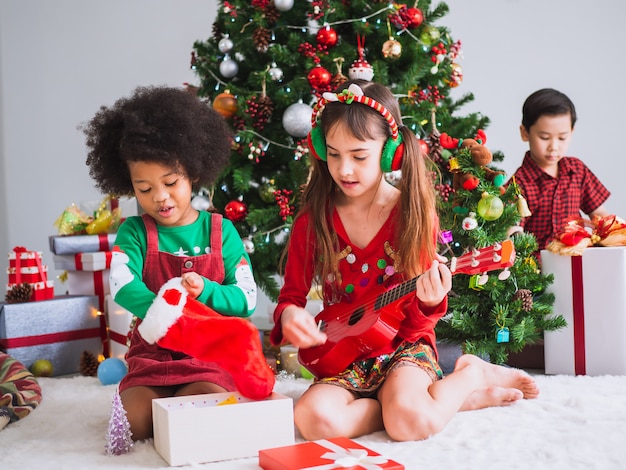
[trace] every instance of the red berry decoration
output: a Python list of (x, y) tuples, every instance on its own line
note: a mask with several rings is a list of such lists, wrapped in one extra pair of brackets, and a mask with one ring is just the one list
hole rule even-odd
[(313, 89), (317, 90), (325, 88), (329, 86), (332, 78), (331, 73), (322, 66), (318, 65), (311, 70), (307, 76), (308, 80), (310, 84)]
[(422, 24), (423, 20), (423, 14), (421, 10), (417, 8), (412, 7), (407, 9), (404, 18), (409, 28), (417, 28)]
[(224, 209), (225, 217), (233, 222), (239, 222), (245, 219), (247, 215), (248, 211), (247, 205), (242, 202), (237, 200), (233, 200), (226, 204)]
[(338, 41), (338, 36), (336, 31), (328, 26), (325, 26), (318, 31), (317, 36), (317, 40), (318, 44), (328, 47), (332, 47), (336, 45)]

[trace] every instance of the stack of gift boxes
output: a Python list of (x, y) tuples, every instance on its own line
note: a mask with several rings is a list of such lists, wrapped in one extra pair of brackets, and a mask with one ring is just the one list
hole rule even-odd
[[(48, 360), (52, 365), (54, 375), (64, 375), (78, 372), (81, 353), (86, 350), (96, 355), (101, 355), (104, 337), (100, 322), (97, 296), (54, 296), (54, 282), (47, 279), (49, 269), (42, 262), (42, 252), (26, 250), (22, 247), (16, 247), (8, 256), (9, 260), (7, 269), (9, 282), (6, 288), (6, 302), (0, 303), (0, 349), (30, 368), (34, 362), (40, 359)], [(21, 298), (14, 293), (28, 283), (32, 291), (31, 299)]]
[[(62, 270), (67, 295), (95, 295), (98, 300), (98, 308), (101, 313), (102, 327), (105, 332), (104, 336), (103, 353), (105, 357), (114, 357), (124, 360), (127, 349), (127, 336), (132, 318), (132, 314), (115, 303), (111, 295), (109, 282), (110, 268), (112, 257), (112, 250), (116, 237), (116, 233), (91, 234), (49, 236), (50, 250), (52, 251), (55, 269)], [(125, 200), (113, 200), (124, 216), (137, 215), (136, 201), (132, 198)], [(89, 203), (82, 203), (80, 208), (89, 211)], [(92, 203), (92, 207), (98, 207)]]

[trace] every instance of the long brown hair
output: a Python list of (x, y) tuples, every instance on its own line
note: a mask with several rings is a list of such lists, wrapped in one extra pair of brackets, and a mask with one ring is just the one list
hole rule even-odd
[[(407, 277), (413, 277), (424, 271), (435, 257), (436, 247), (436, 236), (438, 229), (434, 188), (427, 169), (427, 156), (422, 153), (416, 135), (402, 124), (398, 102), (389, 89), (378, 83), (361, 80), (350, 80), (336, 91), (341, 91), (353, 83), (360, 86), (364, 94), (375, 100), (389, 110), (400, 127), (404, 145), (404, 153), (401, 166), (401, 176), (397, 185), (400, 192), (399, 209), (396, 213), (394, 246), (402, 261), (402, 269)], [(307, 246), (312, 235), (315, 241), (314, 266), (315, 281), (320, 285), (333, 274), (335, 253), (339, 251), (331, 223), (336, 194), (339, 189), (329, 173), (327, 162), (311, 157), (311, 171), (310, 178), (303, 191), (300, 208), (296, 218), (308, 213), (310, 220)], [(387, 138), (391, 136), (390, 126), (379, 112), (366, 105), (355, 103), (348, 105), (337, 102), (329, 102), (321, 114), (319, 124), (324, 134), (338, 122), (343, 122), (356, 138), (361, 140)]]

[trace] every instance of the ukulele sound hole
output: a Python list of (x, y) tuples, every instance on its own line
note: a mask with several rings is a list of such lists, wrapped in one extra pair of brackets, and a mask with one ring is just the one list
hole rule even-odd
[(360, 308), (356, 309), (351, 315), (348, 322), (349, 325), (353, 325), (360, 321), (363, 316), (365, 312), (364, 308)]

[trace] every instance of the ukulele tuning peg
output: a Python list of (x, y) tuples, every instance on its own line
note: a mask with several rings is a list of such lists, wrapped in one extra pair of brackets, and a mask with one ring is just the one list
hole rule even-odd
[(502, 259), (501, 255), (500, 255), (496, 252), (495, 254), (494, 252), (493, 261), (496, 262), (500, 262)]
[(500, 251), (502, 247), (500, 243), (497, 242), (493, 245), (494, 251)]
[(510, 274), (510, 270), (507, 268), (506, 268), (501, 272), (499, 273), (498, 278), (499, 280), (503, 281), (509, 278), (511, 273)]

